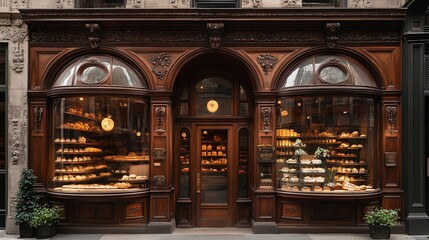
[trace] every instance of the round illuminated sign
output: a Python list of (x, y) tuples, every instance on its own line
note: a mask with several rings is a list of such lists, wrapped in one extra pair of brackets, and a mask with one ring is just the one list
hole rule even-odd
[(111, 131), (114, 127), (114, 121), (110, 118), (104, 118), (101, 123), (101, 126), (104, 131)]
[(215, 100), (211, 100), (207, 102), (207, 110), (211, 113), (213, 113), (217, 111), (219, 107), (218, 102)]

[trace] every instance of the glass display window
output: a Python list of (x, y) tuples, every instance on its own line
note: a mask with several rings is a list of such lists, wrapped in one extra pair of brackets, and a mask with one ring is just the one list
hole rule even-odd
[(146, 99), (137, 97), (93, 96), (83, 96), (79, 97), (53, 98), (53, 108), (52, 131), (53, 135), (52, 148), (53, 163), (51, 187), (53, 191), (70, 192), (111, 192), (134, 191), (148, 187), (150, 140), (149, 134), (148, 103)]
[(309, 97), (286, 97), (278, 99), (276, 141), (277, 188), (286, 191), (292, 191), (334, 193), (367, 192), (378, 190), (378, 169), (376, 121), (376, 114), (377, 104), (375, 99), (364, 97), (334, 96), (325, 96)]

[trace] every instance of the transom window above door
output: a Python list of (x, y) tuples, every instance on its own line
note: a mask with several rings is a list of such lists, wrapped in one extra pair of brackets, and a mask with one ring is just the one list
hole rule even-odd
[(231, 116), (238, 116), (245, 117), (249, 116), (249, 102), (248, 95), (245, 88), (236, 80), (227, 74), (206, 74), (198, 76), (194, 81), (189, 81), (186, 86), (184, 86), (180, 92), (179, 100), (178, 113), (179, 116)]

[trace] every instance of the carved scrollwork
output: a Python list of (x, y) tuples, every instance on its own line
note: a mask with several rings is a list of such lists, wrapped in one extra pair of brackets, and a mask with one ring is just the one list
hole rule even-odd
[(207, 26), (209, 38), (210, 47), (214, 49), (218, 49), (219, 48), (222, 41), (222, 37), (224, 26), (224, 24), (222, 23), (207, 23)]
[(272, 107), (261, 107), (261, 112), (262, 120), (264, 127), (265, 128), (261, 131), (266, 134), (272, 131), (270, 128), (270, 124), (272, 115)]
[(99, 35), (100, 29), (100, 25), (97, 23), (89, 23), (85, 25), (86, 29), (90, 30), (89, 31), (88, 39), (90, 43), (91, 48), (97, 48), (99, 45), (100, 36)]
[(150, 60), (153, 66), (152, 69), (152, 71), (159, 80), (163, 79), (167, 73), (167, 70), (172, 61), (171, 56), (172, 55), (165, 53), (163, 53), (158, 56), (152, 56)]
[(21, 46), (21, 43), (18, 43), (16, 47), (13, 48), (13, 56), (12, 61), (13, 65), (12, 68), (16, 73), (20, 73), (23, 71), (24, 67), (24, 59), (25, 61), (24, 54), (24, 50)]
[(397, 111), (398, 111), (396, 106), (387, 106), (386, 109), (386, 113), (389, 126), (388, 132), (390, 132), (392, 134), (397, 132), (399, 131), (395, 130), (396, 121)]
[(19, 161), (21, 157), (20, 150), (20, 140), (23, 140), (21, 139), (20, 138), (19, 123), (18, 119), (12, 119), (12, 127), (13, 137), (12, 139), (13, 143), (12, 147), (11, 156), (12, 165), (18, 165)]
[(338, 36), (338, 32), (340, 28), (340, 23), (336, 22), (338, 23), (327, 23), (325, 29), (326, 29), (327, 39), (327, 44), (328, 48), (335, 48), (339, 38)]
[(258, 56), (257, 59), (258, 64), (260, 65), (265, 73), (266, 74), (271, 71), (276, 64), (277, 64), (278, 60), (276, 57), (268, 53), (265, 53)]
[(167, 130), (162, 129), (162, 127), (164, 119), (165, 111), (165, 107), (158, 107), (154, 110), (156, 111), (156, 114), (158, 129), (154, 130), (159, 134), (163, 133)]

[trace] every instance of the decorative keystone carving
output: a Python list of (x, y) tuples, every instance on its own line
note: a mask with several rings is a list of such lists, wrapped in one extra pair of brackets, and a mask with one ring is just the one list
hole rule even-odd
[(34, 132), (41, 132), (40, 125), (42, 120), (43, 114), (43, 112), (44, 108), (39, 106), (34, 108)]
[(151, 57), (150, 62), (151, 62), (153, 66), (152, 71), (156, 76), (160, 80), (164, 78), (167, 72), (167, 70), (172, 61), (171, 59), (171, 55), (166, 53), (163, 53), (158, 56), (155, 56)]
[(97, 48), (99, 45), (99, 39), (100, 39), (99, 35), (100, 29), (100, 25), (97, 23), (89, 23), (85, 25), (86, 29), (88, 29), (89, 30), (88, 39), (90, 43), (91, 48)]
[(340, 23), (327, 23), (325, 28), (327, 36), (327, 44), (328, 48), (335, 48), (339, 38), (338, 37), (338, 32), (340, 28)]
[(353, 0), (352, 5), (353, 8), (370, 8), (374, 6), (373, 0)]
[(271, 71), (278, 61), (278, 59), (272, 55), (268, 53), (265, 53), (258, 56), (257, 59), (258, 64), (260, 65), (265, 73), (266, 74)]
[(164, 121), (165, 107), (157, 107), (155, 111), (156, 111), (156, 113), (158, 129), (154, 130), (159, 134), (163, 133), (167, 130), (162, 129), (163, 121)]
[(222, 37), (224, 26), (224, 24), (222, 23), (207, 23), (207, 26), (209, 38), (210, 47), (214, 49), (218, 49), (219, 48), (222, 41)]
[(395, 130), (396, 121), (397, 111), (397, 107), (395, 106), (387, 106), (386, 109), (386, 113), (389, 125), (389, 127), (388, 131), (392, 134), (397, 132), (399, 131)]
[(282, 2), (282, 6), (285, 7), (301, 7), (302, 5), (302, 4), (301, 0), (283, 0)]
[(264, 129), (261, 131), (266, 134), (272, 131), (270, 128), (270, 124), (272, 115), (272, 107), (262, 107), (261, 110), (262, 120), (264, 125)]

